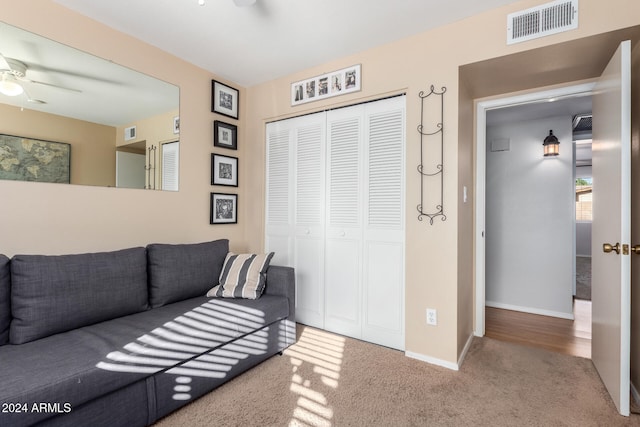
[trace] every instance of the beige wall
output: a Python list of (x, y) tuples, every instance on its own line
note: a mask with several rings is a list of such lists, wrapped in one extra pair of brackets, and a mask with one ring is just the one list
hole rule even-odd
[[(474, 184), (474, 160), (473, 127), (468, 125), (474, 122), (473, 104), (468, 87), (460, 80), (459, 85), (459, 115), (458, 130), (459, 134), (458, 143), (459, 156), (458, 161), (458, 204), (459, 208), (458, 221), (458, 246), (457, 267), (458, 281), (457, 330), (458, 334), (457, 349), (458, 357), (463, 351), (474, 325), (474, 271), (472, 267), (474, 263)], [(465, 187), (467, 194), (467, 202), (463, 199)]]
[[(173, 118), (179, 115), (179, 110), (174, 110), (166, 113), (151, 117), (121, 126), (117, 127), (116, 144), (118, 147), (142, 141), (147, 141), (156, 144), (177, 139), (179, 134), (173, 134)], [(124, 141), (124, 128), (136, 125), (136, 140)]]
[(71, 166), (70, 175), (72, 184), (106, 186), (115, 186), (115, 128), (88, 122), (26, 109), (22, 109), (5, 104), (0, 104), (0, 133), (17, 136), (71, 144)]
[[(459, 86), (459, 67), (508, 55), (524, 66), (530, 50), (640, 24), (640, 2), (629, 0), (581, 0), (580, 5), (580, 26), (577, 30), (511, 46), (505, 44), (505, 20), (508, 13), (545, 2), (541, 0), (527, 0), (412, 37), (318, 66), (241, 92), (239, 134), (240, 180), (238, 225), (209, 226), (209, 213), (211, 133), (214, 116), (210, 111), (210, 73), (71, 12), (48, 0), (21, 2), (2, 0), (3, 20), (180, 86), (181, 108), (181, 180), (179, 193), (8, 182), (0, 182), (0, 237), (0, 252), (58, 253), (117, 248), (157, 241), (172, 242), (202, 241), (220, 237), (230, 238), (234, 249), (263, 249), (264, 219), (264, 122), (403, 92), (407, 92), (406, 350), (450, 363), (456, 363), (472, 327), (472, 230), (470, 204), (461, 205), (461, 186), (474, 187), (470, 155), (473, 146), (469, 106), (471, 98), (495, 94), (495, 81), (510, 80), (514, 85), (498, 87), (505, 92), (558, 83), (548, 81), (543, 72), (530, 80), (501, 69), (478, 67), (479, 72), (468, 75), (467, 89)], [(417, 93), (432, 85), (448, 87), (445, 102), (445, 174), (444, 201), (447, 220), (429, 224), (417, 221), (415, 209), (419, 190), (419, 177), (415, 169), (419, 161), (419, 139), (415, 129), (420, 120)], [(363, 91), (296, 107), (289, 106), (290, 83), (357, 63), (362, 64)], [(438, 327), (428, 327), (425, 323), (425, 307), (438, 309)], [(566, 52), (559, 56), (546, 56), (545, 66), (550, 70), (562, 65)], [(585, 48), (568, 56), (589, 60), (591, 51)], [(163, 212), (161, 218), (144, 212)], [(580, 67), (570, 70), (580, 75)], [(459, 108), (460, 100), (468, 105)]]
[[(37, 0), (26, 2), (1, 0), (2, 20), (8, 23), (83, 50), (176, 85), (180, 87), (181, 109), (180, 192), (166, 192), (6, 181), (0, 183), (0, 252), (9, 256), (19, 253), (34, 253), (55, 254), (117, 249), (154, 242), (180, 243), (205, 241), (220, 238), (230, 238), (232, 249), (240, 251), (246, 248), (244, 223), (249, 202), (243, 187), (239, 188), (239, 225), (209, 225), (209, 194), (216, 188), (210, 186), (210, 154), (212, 150), (212, 121), (218, 117), (211, 112), (210, 90), (211, 79), (224, 80), (204, 70), (66, 9), (51, 0)], [(239, 156), (245, 145), (241, 139)], [(240, 106), (247, 104), (241, 99)]]
[[(155, 165), (154, 173), (155, 179), (147, 174), (145, 174), (145, 186), (149, 188), (162, 189), (162, 184), (161, 145), (168, 142), (173, 142), (179, 140), (180, 135), (173, 132), (174, 117), (179, 116), (179, 110), (175, 110), (121, 126), (117, 127), (117, 138), (116, 145), (120, 148), (130, 146), (139, 148), (141, 143), (145, 146), (140, 148), (146, 157), (146, 165), (150, 164)], [(136, 139), (129, 141), (124, 141), (124, 129), (136, 125)], [(148, 148), (155, 145), (154, 159), (150, 161)], [(151, 177), (151, 183), (148, 181)]]
[[(248, 89), (246, 133), (249, 141), (264, 141), (264, 123), (275, 118), (283, 118), (403, 92), (407, 92), (406, 301), (406, 350), (454, 365), (472, 331), (473, 319), (473, 139), (471, 99), (495, 94), (494, 88), (507, 92), (583, 79), (579, 66), (575, 68), (577, 55), (585, 62), (591, 61), (588, 54), (567, 53), (566, 49), (540, 51), (553, 56), (546, 56), (528, 85), (525, 77), (509, 74), (508, 69), (495, 69), (491, 63), (489, 67), (478, 67), (480, 73), (489, 70), (486, 75), (473, 75), (465, 88), (459, 85), (459, 71), (462, 66), (501, 57), (526, 58), (529, 51), (617, 29), (640, 24), (640, 3), (624, 0), (605, 2), (584, 0), (580, 2), (580, 24), (577, 30), (511, 46), (506, 45), (505, 22), (507, 13), (541, 4), (545, 2), (529, 0), (517, 3), (437, 29), (344, 58)], [(419, 176), (415, 169), (419, 161), (419, 137), (415, 129), (419, 122), (419, 107), (418, 92), (432, 85), (446, 87), (444, 127), (445, 137), (445, 170), (444, 199), (446, 222), (436, 221), (433, 226), (417, 220), (415, 208), (419, 197)], [(294, 107), (290, 106), (289, 94), (291, 82), (352, 65), (362, 64), (362, 92)], [(247, 225), (247, 234), (262, 238), (249, 242), (254, 251), (262, 248), (264, 205), (264, 144), (248, 154), (244, 162), (255, 173), (247, 184), (247, 190), (255, 200)], [(426, 326), (425, 310), (428, 306), (438, 309), (438, 327)], [(570, 59), (574, 59), (562, 77), (553, 72)], [(469, 203), (462, 205), (462, 186), (469, 189)], [(509, 79), (511, 86), (499, 83)]]

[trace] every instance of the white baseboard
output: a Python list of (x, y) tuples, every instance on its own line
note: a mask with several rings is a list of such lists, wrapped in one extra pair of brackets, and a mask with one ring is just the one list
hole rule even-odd
[(633, 382), (630, 383), (631, 389), (631, 393), (634, 400), (636, 404), (640, 405), (640, 394), (633, 383)]
[(462, 366), (462, 364), (471, 345), (474, 337), (474, 333), (471, 333), (468, 338), (462, 351), (458, 360), (458, 367)]
[(519, 306), (490, 301), (486, 301), (485, 305), (489, 307), (497, 308), (529, 313), (554, 317), (572, 320), (574, 320), (574, 316), (573, 313), (567, 313), (554, 311), (528, 307)]
[(418, 353), (411, 352), (409, 351), (405, 351), (405, 356), (418, 360), (449, 369), (456, 371), (460, 370), (459, 369), (459, 365), (455, 363), (428, 356)]
[(457, 363), (453, 363), (421, 354), (407, 351), (405, 352), (405, 356), (425, 362), (450, 369), (456, 371), (458, 371), (470, 347), (474, 337), (473, 333), (469, 335), (469, 336), (462, 351)]

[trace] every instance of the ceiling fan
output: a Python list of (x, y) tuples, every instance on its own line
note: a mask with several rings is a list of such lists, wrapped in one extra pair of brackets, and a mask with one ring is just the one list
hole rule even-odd
[(27, 65), (15, 59), (6, 57), (0, 54), (0, 93), (9, 96), (18, 96), (24, 93), (28, 102), (43, 104), (47, 102), (31, 98), (26, 89), (24, 83), (42, 85), (56, 88), (74, 92), (81, 93), (81, 90), (61, 86), (49, 83), (28, 79), (26, 75), (28, 69)]

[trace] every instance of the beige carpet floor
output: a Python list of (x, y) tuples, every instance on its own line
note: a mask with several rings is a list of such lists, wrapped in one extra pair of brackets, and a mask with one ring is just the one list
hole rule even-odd
[(617, 426), (640, 425), (640, 414), (624, 418), (618, 414), (590, 360), (483, 338), (475, 338), (460, 371), (454, 371), (409, 358), (401, 352), (299, 325), (297, 344), (291, 347), (281, 356), (275, 356), (157, 423), (157, 427), (190, 426), (422, 426)]

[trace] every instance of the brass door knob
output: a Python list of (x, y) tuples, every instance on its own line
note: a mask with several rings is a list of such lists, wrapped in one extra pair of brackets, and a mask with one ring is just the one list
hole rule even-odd
[(610, 253), (613, 251), (617, 252), (616, 253), (616, 254), (620, 254), (620, 245), (621, 244), (617, 243), (614, 245), (608, 244), (610, 243), (607, 243), (603, 244), (603, 251), (606, 253)]
[(630, 251), (636, 254), (640, 254), (640, 245), (635, 245), (633, 246), (632, 246), (630, 250), (632, 250)]

